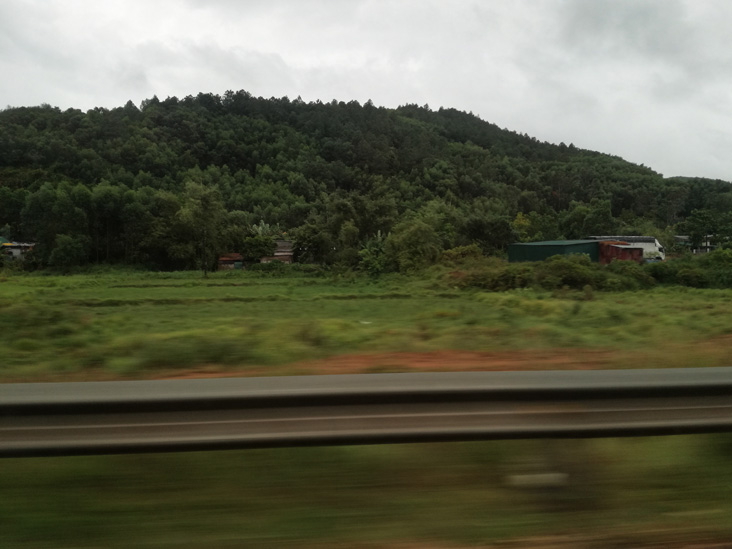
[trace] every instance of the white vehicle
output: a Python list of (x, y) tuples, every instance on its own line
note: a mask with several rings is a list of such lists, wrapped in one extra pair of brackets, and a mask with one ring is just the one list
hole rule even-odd
[(628, 236), (617, 235), (613, 236), (589, 236), (587, 239), (597, 240), (622, 241), (643, 249), (643, 256), (645, 261), (664, 261), (666, 257), (664, 248), (656, 238), (652, 236)]

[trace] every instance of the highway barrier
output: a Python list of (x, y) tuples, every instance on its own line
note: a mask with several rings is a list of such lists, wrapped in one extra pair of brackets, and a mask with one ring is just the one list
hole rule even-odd
[(0, 384), (0, 457), (18, 457), (349, 444), (369, 444), (526, 438), (565, 438), (664, 435), (732, 431), (732, 368), (694, 368), (579, 371), (487, 372), (307, 376), (154, 381)]

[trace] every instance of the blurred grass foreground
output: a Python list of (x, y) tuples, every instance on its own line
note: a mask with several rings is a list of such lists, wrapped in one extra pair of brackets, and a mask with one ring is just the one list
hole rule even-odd
[(0, 469), (0, 547), (257, 547), (456, 548), (471, 547), (520, 548), (603, 548), (612, 547), (719, 548), (732, 538), (732, 439), (724, 434), (656, 438), (497, 442), (287, 449), (190, 453), (3, 460)]

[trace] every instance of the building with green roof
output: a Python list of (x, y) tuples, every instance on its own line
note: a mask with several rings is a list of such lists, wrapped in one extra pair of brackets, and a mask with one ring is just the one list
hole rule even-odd
[(518, 243), (510, 244), (508, 248), (508, 256), (509, 262), (535, 261), (542, 261), (552, 256), (559, 255), (587, 254), (592, 261), (596, 262), (600, 260), (599, 245), (599, 241), (595, 240), (558, 240), (556, 241), (545, 241), (525, 243)]

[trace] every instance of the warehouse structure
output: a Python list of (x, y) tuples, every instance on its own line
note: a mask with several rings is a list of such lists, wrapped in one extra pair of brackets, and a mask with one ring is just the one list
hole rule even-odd
[(590, 260), (602, 264), (607, 264), (614, 260), (628, 260), (642, 263), (644, 259), (644, 252), (643, 248), (625, 241), (615, 240), (608, 240), (604, 241), (589, 239), (583, 240), (564, 240), (523, 243), (515, 243), (508, 246), (508, 256), (509, 262), (535, 261), (541, 261), (553, 256), (562, 255), (584, 254), (589, 256)]

